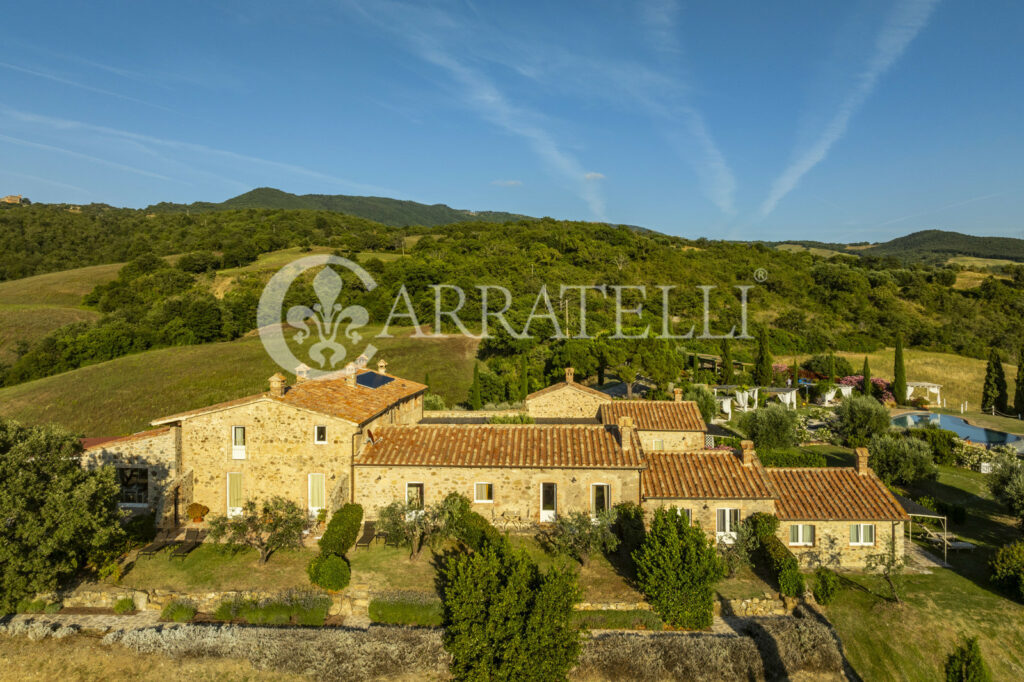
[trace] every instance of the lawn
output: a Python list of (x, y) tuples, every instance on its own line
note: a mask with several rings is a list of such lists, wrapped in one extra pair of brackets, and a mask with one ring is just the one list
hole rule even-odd
[(75, 322), (91, 321), (100, 318), (100, 313), (88, 309), (69, 306), (34, 304), (0, 304), (0, 363), (11, 363), (16, 359), (15, 348), (19, 341), (34, 343), (56, 329)]
[(10, 281), (0, 282), (0, 305), (21, 304), (68, 306), (78, 306), (85, 295), (90, 292), (98, 285), (114, 280), (124, 263), (115, 263), (44, 274)]
[[(267, 389), (266, 379), (279, 369), (266, 353), (258, 337), (252, 336), (230, 342), (167, 348), (130, 355), (22, 384), (0, 389), (0, 415), (30, 423), (55, 422), (86, 436), (110, 436), (127, 434), (145, 429), (152, 419), (261, 392)], [(389, 373), (420, 381), (430, 372), (432, 389), (442, 395), (449, 404), (464, 400), (471, 382), (477, 341), (461, 336), (419, 339), (410, 338), (408, 330), (393, 329), (394, 338), (372, 340), (379, 348), (377, 357), (389, 361)]]
[(138, 558), (122, 578), (119, 585), (129, 588), (186, 591), (202, 590), (221, 591), (248, 590), (274, 592), (292, 589), (312, 589), (306, 570), (308, 563), (318, 552), (314, 549), (280, 551), (272, 554), (267, 563), (260, 566), (255, 550), (233, 552), (218, 545), (204, 544), (192, 552), (183, 560), (170, 558), (170, 551), (166, 550), (151, 557)]

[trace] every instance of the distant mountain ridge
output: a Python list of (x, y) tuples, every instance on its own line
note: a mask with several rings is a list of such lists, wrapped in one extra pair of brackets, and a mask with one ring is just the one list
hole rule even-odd
[(529, 219), (529, 216), (504, 212), (486, 211), (472, 211), (452, 208), (444, 204), (429, 205), (411, 201), (382, 197), (312, 194), (298, 195), (263, 186), (220, 203), (196, 202), (189, 204), (179, 204), (164, 202), (147, 207), (147, 211), (156, 213), (179, 212), (201, 212), (242, 209), (287, 209), (326, 210), (361, 217), (395, 227), (418, 225), (429, 227), (467, 221), (478, 221), (499, 223)]
[(794, 244), (806, 247), (824, 248), (855, 256), (892, 257), (908, 261), (937, 261), (959, 256), (1011, 260), (1024, 263), (1024, 240), (1006, 237), (982, 237), (935, 229), (920, 231), (877, 244), (858, 243), (854, 245), (803, 240), (790, 240), (772, 243), (772, 245)]

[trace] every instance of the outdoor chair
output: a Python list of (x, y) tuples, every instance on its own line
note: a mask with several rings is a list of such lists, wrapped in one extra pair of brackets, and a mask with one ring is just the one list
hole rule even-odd
[(371, 543), (375, 540), (378, 535), (375, 530), (375, 523), (371, 521), (364, 522), (363, 532), (356, 542), (356, 547), (369, 547)]
[(156, 539), (139, 550), (138, 557), (149, 556), (153, 556), (164, 549), (171, 547), (175, 547), (180, 543), (177, 541), (169, 540), (165, 537)]
[(199, 529), (188, 529), (186, 532), (185, 541), (177, 546), (170, 556), (171, 559), (178, 558), (183, 559), (202, 543)]

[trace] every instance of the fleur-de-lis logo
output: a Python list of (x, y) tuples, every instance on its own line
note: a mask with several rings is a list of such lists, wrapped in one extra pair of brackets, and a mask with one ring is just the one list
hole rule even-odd
[(336, 340), (344, 320), (350, 320), (343, 334), (354, 344), (361, 340), (361, 335), (355, 330), (366, 325), (369, 320), (368, 312), (363, 306), (353, 305), (343, 308), (337, 301), (343, 286), (342, 278), (331, 267), (326, 267), (313, 279), (313, 287), (319, 301), (311, 308), (304, 305), (293, 306), (287, 311), (286, 320), (289, 325), (300, 330), (293, 339), (302, 345), (310, 335), (309, 320), (315, 325), (319, 341), (310, 347), (309, 356), (321, 367), (335, 367), (346, 355), (346, 348)]
[[(264, 347), (281, 368), (291, 372), (304, 363), (292, 351), (284, 334), (285, 327), (297, 329), (292, 341), (302, 346), (309, 340), (316, 340), (308, 347), (309, 363), (322, 368), (309, 371), (309, 377), (323, 376), (340, 366), (348, 353), (344, 341), (358, 345), (364, 338), (357, 330), (369, 323), (369, 314), (363, 306), (355, 305), (344, 306), (339, 300), (343, 287), (343, 280), (331, 265), (342, 267), (352, 272), (367, 291), (372, 291), (377, 284), (367, 271), (352, 261), (333, 255), (306, 256), (294, 261), (277, 272), (264, 288), (257, 311), (257, 322)], [(282, 319), (285, 297), (291, 285), (304, 271), (325, 265), (313, 279), (313, 289), (318, 301), (311, 306), (296, 305), (289, 308)], [(376, 352), (376, 347), (369, 343), (357, 355), (371, 358)]]

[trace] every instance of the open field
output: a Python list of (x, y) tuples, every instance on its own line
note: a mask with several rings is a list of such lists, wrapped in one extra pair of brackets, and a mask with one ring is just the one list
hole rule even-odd
[(10, 363), (16, 359), (15, 348), (19, 341), (34, 343), (56, 329), (71, 323), (94, 320), (100, 317), (99, 313), (88, 309), (68, 306), (33, 304), (0, 304), (0, 363)]
[(998, 267), (1010, 265), (1018, 265), (1016, 261), (1004, 259), (986, 258), (966, 256), (956, 256), (948, 259), (947, 263), (959, 265), (966, 268), (975, 268), (973, 269)]
[(842, 252), (834, 250), (817, 247), (808, 247), (798, 244), (780, 244), (775, 247), (780, 250), (794, 253), (809, 252), (813, 255), (819, 256), (827, 258), (838, 255), (842, 255)]
[(0, 304), (33, 304), (67, 306), (76, 306), (80, 304), (82, 297), (98, 285), (114, 280), (124, 263), (115, 263), (44, 274), (21, 279), (0, 282)]
[[(278, 369), (265, 351), (258, 337), (254, 336), (230, 342), (159, 349), (124, 357), (18, 385), (0, 389), (0, 415), (31, 423), (55, 422), (88, 436), (122, 435), (145, 429), (151, 419), (260, 392), (267, 389), (266, 379)], [(421, 381), (429, 371), (433, 390), (443, 396), (449, 404), (465, 399), (472, 377), (476, 341), (462, 336), (422, 339), (409, 338), (408, 333), (394, 328), (395, 338), (373, 340), (379, 349), (377, 356), (387, 359), (391, 373)]]

